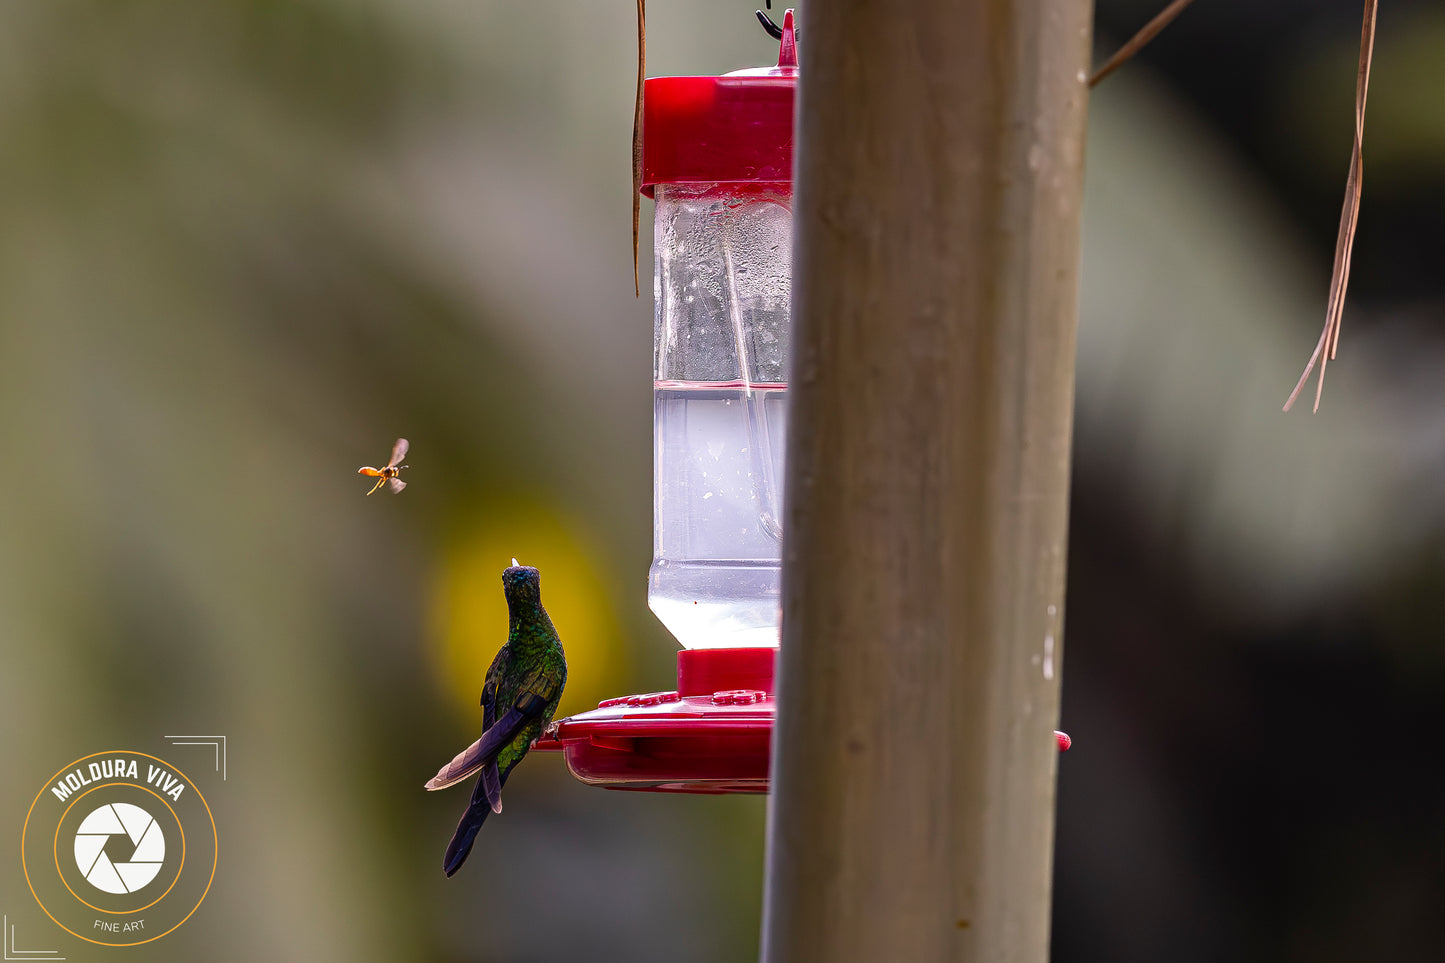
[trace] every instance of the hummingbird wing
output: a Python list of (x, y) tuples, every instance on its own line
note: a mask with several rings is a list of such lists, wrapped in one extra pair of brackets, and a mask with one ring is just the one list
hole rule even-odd
[[(500, 813), (502, 809), (500, 775), (496, 761), (494, 760), (483, 767), (481, 775), (474, 790), (470, 806), (476, 807), (479, 803), (479, 795), (484, 796), (490, 809), (495, 813)], [(495, 722), (495, 685), (484, 686), (481, 704), (483, 711), (483, 729), (487, 731)]]
[[(499, 771), (495, 751), (481, 768), (481, 772), (468, 805), (461, 817), (444, 856), (443, 872), (449, 878), (459, 870), (469, 854), (479, 830), (491, 812), (501, 812), (501, 788), (510, 772), (519, 760), (513, 758), (505, 771)], [(517, 714), (522, 720), (519, 729), (544, 711), (547, 701), (535, 693), (523, 692), (518, 701), (518, 705), (503, 716), (503, 723), (510, 714)], [(484, 723), (494, 712), (494, 700), (488, 701), (496, 690), (489, 686), (483, 692)], [(501, 727), (494, 723), (487, 731), (496, 731)], [(511, 740), (498, 742), (499, 749)], [(475, 743), (463, 756), (477, 747)]]
[(497, 763), (493, 761), (483, 768), (474, 796), (478, 791), (484, 795), (489, 806), (494, 813), (500, 813), (502, 809), (500, 775)]
[(475, 807), (484, 805), (494, 813), (498, 813), (502, 811), (500, 774), (497, 762), (494, 760), (483, 767), (473, 791), (470, 806)]
[[(481, 826), (492, 812), (500, 812), (500, 789), (519, 759), (512, 759), (505, 770), (499, 771), (495, 753), (484, 766), (468, 805), (459, 822), (444, 856), (443, 872), (449, 878), (457, 872), (468, 856)], [(522, 725), (542, 714), (548, 701), (535, 693), (523, 692), (516, 707), (507, 714), (518, 713), (523, 720)], [(488, 732), (499, 729), (499, 724), (494, 724)], [(490, 804), (495, 793), (495, 804)]]
[[(468, 856), (476, 836), (489, 814), (501, 811), (501, 787), (505, 777), (499, 770), (494, 757), (482, 770), (467, 806), (448, 845), (444, 858), (444, 873), (449, 878), (457, 872)], [(484, 731), (494, 728), (496, 684), (489, 681), (483, 688), (481, 700)]]
[(447, 788), (470, 777), (488, 764), (495, 764), (498, 753), (511, 742), (527, 723), (542, 714), (547, 700), (535, 693), (523, 692), (516, 705), (509, 709), (472, 744), (439, 770), (436, 776), (426, 784), (425, 788), (432, 791)]

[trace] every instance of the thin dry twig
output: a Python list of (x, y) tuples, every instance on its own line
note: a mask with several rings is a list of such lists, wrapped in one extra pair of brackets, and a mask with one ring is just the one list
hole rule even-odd
[(632, 237), (633, 243), (635, 296), (640, 297), (639, 248), (640, 198), (642, 175), (642, 120), (645, 67), (645, 0), (637, 0), (638, 46), (638, 68), (632, 142)]
[(1092, 88), (1135, 55), (1192, 3), (1192, 0), (1175, 0), (1142, 28), (1109, 59), (1088, 81), (1088, 86)]
[(1318, 361), (1320, 370), (1313, 411), (1318, 411), (1327, 364), (1336, 354), (1350, 269), (1353, 242), (1357, 227), (1362, 183), (1362, 149), (1364, 117), (1376, 22), (1377, 0), (1365, 0), (1361, 42), (1356, 85), (1354, 141), (1339, 229), (1327, 306), (1326, 322), (1315, 349), (1297, 384), (1282, 409), (1289, 412)]

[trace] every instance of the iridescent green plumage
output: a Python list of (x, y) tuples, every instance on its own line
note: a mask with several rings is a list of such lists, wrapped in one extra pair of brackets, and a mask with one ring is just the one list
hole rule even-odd
[(509, 609), (509, 635), (490, 666), (482, 689), (483, 736), (451, 761), (427, 785), (428, 789), (446, 788), (479, 771), (476, 787), (444, 857), (444, 872), (451, 877), (465, 861), (476, 834), (491, 811), (501, 812), (500, 791), (511, 771), (527, 753), (533, 741), (550, 723), (565, 686), (567, 668), (561, 640), (541, 602), (538, 569), (515, 565), (503, 572), (503, 585)]

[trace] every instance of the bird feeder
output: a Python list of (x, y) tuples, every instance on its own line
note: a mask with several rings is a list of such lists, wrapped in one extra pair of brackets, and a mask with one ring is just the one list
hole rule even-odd
[(596, 709), (556, 722), (535, 744), (538, 750), (563, 751), (572, 774), (584, 782), (613, 789), (698, 793), (767, 792), (769, 749), (774, 714), (774, 663), (779, 642), (783, 480), (791, 306), (793, 109), (798, 68), (794, 14), (788, 10), (780, 28), (765, 22), (781, 38), (777, 65), (716, 76), (651, 78), (645, 84), (641, 191), (654, 199), (654, 557), (649, 576), (649, 607), (679, 642), (676, 690), (606, 699)]

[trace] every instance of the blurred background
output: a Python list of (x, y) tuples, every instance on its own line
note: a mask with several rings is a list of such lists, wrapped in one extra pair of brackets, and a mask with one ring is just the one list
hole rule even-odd
[[(610, 696), (670, 687), (676, 646), (645, 608), (651, 527), (651, 304), (631, 296), (629, 148), (635, 61), (634, 5), (473, 0), (9, 0), (0, 7), (0, 450), (7, 456), (0, 536), (0, 901), (25, 944), (96, 955), (41, 916), (19, 870), (19, 825), (43, 780), (71, 758), (122, 746), (169, 757), (205, 791), (219, 826), (221, 871), (189, 923), (135, 955), (148, 960), (741, 960), (755, 958), (761, 902), (763, 799), (608, 793), (576, 784), (556, 755), (520, 767), (464, 871), (448, 882), (439, 863), (466, 794), (421, 792), (422, 783), (476, 732), (479, 679), (506, 630), (499, 575), (512, 556), (543, 569), (545, 599), (567, 643), (572, 672), (560, 715)], [(1434, 741), (1445, 716), (1445, 244), (1445, 12), (1426, 2), (1383, 3), (1366, 127), (1364, 199), (1340, 350), (1319, 415), (1278, 411), (1319, 335), (1350, 145), (1360, 0), (1202, 0), (1091, 98), (1063, 726), (1076, 744), (1060, 761), (1055, 960), (1436, 960), (1445, 887), (1445, 780)], [(776, 58), (748, 5), (687, 0), (651, 7), (648, 74), (723, 72)], [(383, 462), (398, 434), (413, 442), (405, 496), (365, 498), (356, 466)], [(1099, 59), (1157, 11), (1162, 0), (1099, 0)], [(183, 731), (227, 735), (225, 782), (162, 736)], [(651, 264), (644, 202), (643, 288)]]

